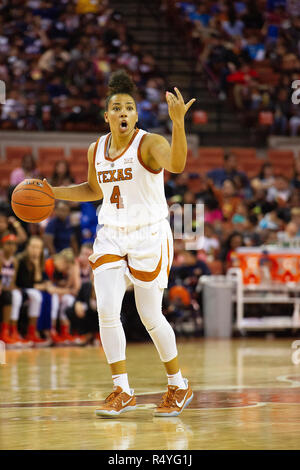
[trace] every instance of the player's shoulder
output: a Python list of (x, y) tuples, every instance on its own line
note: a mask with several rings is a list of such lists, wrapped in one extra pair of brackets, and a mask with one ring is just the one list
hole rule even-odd
[(149, 148), (153, 145), (157, 144), (168, 143), (167, 139), (163, 136), (159, 134), (147, 132), (144, 137), (143, 142), (144, 149), (145, 148)]
[(108, 135), (109, 134), (104, 134), (106, 135), (101, 135), (98, 139), (90, 144), (88, 150), (88, 159), (92, 159), (93, 160), (95, 156), (95, 152), (97, 151), (98, 146), (100, 142), (101, 141), (105, 140)]

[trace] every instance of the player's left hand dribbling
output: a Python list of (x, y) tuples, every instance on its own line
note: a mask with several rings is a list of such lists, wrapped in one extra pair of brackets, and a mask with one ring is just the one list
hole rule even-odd
[(170, 118), (173, 122), (177, 122), (182, 123), (183, 120), (186, 113), (192, 105), (196, 100), (195, 98), (191, 99), (190, 101), (185, 104), (182, 96), (178, 88), (174, 87), (175, 93), (176, 91), (176, 97), (173, 93), (167, 92), (166, 93), (166, 100), (168, 105), (168, 109)]

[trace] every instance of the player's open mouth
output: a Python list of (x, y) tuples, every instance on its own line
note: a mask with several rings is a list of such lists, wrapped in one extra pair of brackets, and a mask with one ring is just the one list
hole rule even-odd
[(126, 121), (121, 121), (120, 126), (122, 130), (126, 130), (128, 127), (128, 125)]

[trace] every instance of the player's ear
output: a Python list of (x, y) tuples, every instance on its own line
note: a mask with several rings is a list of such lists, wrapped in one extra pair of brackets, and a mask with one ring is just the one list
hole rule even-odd
[(107, 124), (108, 122), (108, 113), (106, 112), (104, 112), (104, 119)]

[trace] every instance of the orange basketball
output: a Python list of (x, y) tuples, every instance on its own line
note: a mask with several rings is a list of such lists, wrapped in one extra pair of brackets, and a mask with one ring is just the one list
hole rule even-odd
[(37, 223), (47, 219), (53, 211), (55, 204), (55, 198), (52, 190), (39, 179), (26, 179), (16, 186), (12, 194), (11, 202), (12, 208), (17, 217), (26, 222)]

